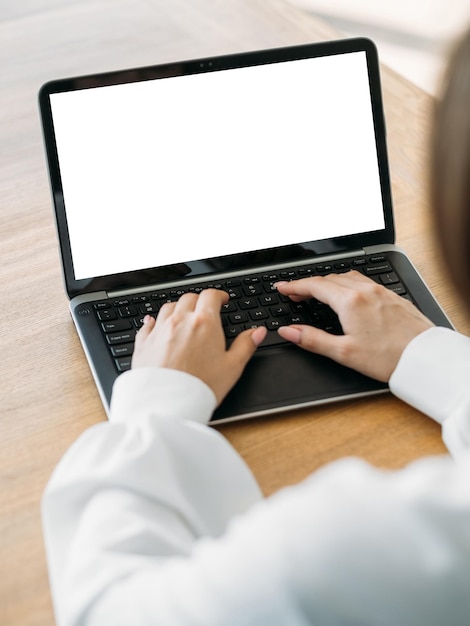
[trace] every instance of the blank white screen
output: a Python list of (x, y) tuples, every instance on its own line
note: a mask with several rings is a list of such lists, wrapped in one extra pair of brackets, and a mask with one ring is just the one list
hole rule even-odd
[(53, 94), (51, 103), (75, 275), (79, 279), (382, 229), (384, 221), (365, 53), (361, 52), (333, 56)]

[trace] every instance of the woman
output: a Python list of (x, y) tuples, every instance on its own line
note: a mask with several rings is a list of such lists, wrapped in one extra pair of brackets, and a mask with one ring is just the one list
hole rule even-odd
[[(453, 457), (423, 459), (398, 472), (382, 472), (355, 458), (329, 464), (300, 484), (264, 501), (251, 472), (221, 435), (206, 425), (213, 410), (235, 382), (265, 334), (263, 329), (245, 331), (226, 352), (218, 311), (227, 295), (213, 290), (183, 296), (177, 303), (165, 305), (156, 322), (148, 317), (137, 338), (132, 371), (122, 375), (114, 386), (110, 422), (98, 425), (83, 434), (61, 461), (49, 484), (43, 500), (43, 516), (52, 592), (58, 625), (136, 626), (151, 624), (216, 626), (334, 624), (469, 624), (470, 615), (470, 340), (454, 331), (434, 327), (411, 304), (359, 274), (353, 272), (277, 284), (279, 291), (297, 300), (314, 296), (332, 306), (340, 317), (345, 336), (333, 336), (307, 326), (295, 325), (278, 330), (284, 337), (303, 348), (324, 354), (390, 384), (391, 391), (442, 424), (444, 441)], [(461, 42), (451, 62), (442, 102), (437, 114), (432, 167), (433, 208), (444, 254), (457, 288), (470, 307), (470, 32)]]

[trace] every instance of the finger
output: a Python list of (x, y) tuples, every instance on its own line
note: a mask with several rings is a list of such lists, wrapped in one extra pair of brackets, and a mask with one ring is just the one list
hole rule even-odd
[(317, 276), (286, 282), (280, 282), (275, 284), (278, 291), (282, 294), (288, 296), (295, 301), (315, 298), (322, 302), (329, 304), (339, 298), (344, 294), (345, 287), (337, 282), (329, 276)]
[(341, 363), (345, 364), (345, 354), (342, 348), (346, 337), (332, 334), (317, 328), (306, 325), (292, 325), (279, 328), (277, 332), (283, 338), (307, 350), (333, 359)]
[(257, 328), (251, 333), (251, 339), (255, 345), (256, 348), (260, 345), (265, 338), (267, 334), (267, 330), (265, 326), (261, 326)]
[(140, 343), (146, 339), (154, 327), (156, 322), (154, 318), (150, 315), (146, 315), (143, 320), (143, 324), (137, 333), (136, 338), (136, 342)]
[(372, 280), (371, 278), (356, 270), (350, 270), (340, 274), (335, 274), (337, 280), (345, 282), (368, 282)]
[(328, 280), (338, 285), (341, 285), (345, 287), (357, 289), (358, 284), (367, 284), (373, 282), (372, 278), (369, 277), (356, 270), (349, 270), (349, 271), (337, 274), (330, 274), (324, 277)]
[(229, 299), (228, 293), (220, 289), (214, 289), (210, 288), (202, 291), (199, 296), (196, 308), (197, 310), (208, 309), (213, 310), (218, 315), (223, 304), (227, 303)]
[(190, 292), (184, 294), (179, 298), (175, 304), (174, 311), (183, 312), (190, 312), (195, 310), (198, 299), (198, 294)]
[(374, 281), (355, 270), (351, 270), (340, 274), (329, 274), (326, 276), (313, 276), (287, 282), (275, 283), (279, 291), (293, 300), (298, 300), (312, 297), (328, 304), (335, 302), (340, 302), (342, 297), (352, 290), (357, 291), (360, 285), (365, 285), (374, 284)]
[(160, 323), (164, 321), (169, 317), (171, 316), (174, 311), (175, 308), (177, 303), (175, 302), (165, 302), (161, 307), (159, 311), (156, 319), (157, 323)]
[(267, 331), (265, 327), (261, 326), (254, 329), (249, 329), (243, 332), (234, 340), (227, 353), (233, 364), (237, 369), (241, 373), (245, 366), (253, 355), (256, 349), (265, 338)]

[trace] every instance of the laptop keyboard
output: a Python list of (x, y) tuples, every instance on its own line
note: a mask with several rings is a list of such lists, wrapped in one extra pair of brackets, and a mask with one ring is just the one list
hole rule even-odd
[(93, 306), (103, 335), (118, 372), (130, 370), (135, 337), (147, 314), (156, 316), (164, 303), (175, 301), (183, 294), (189, 292), (199, 293), (208, 287), (225, 290), (229, 295), (229, 301), (222, 308), (221, 314), (224, 333), (228, 346), (243, 330), (264, 325), (268, 330), (267, 336), (260, 347), (286, 343), (275, 331), (281, 326), (291, 324), (311, 324), (333, 334), (341, 334), (342, 330), (337, 315), (326, 305), (314, 299), (297, 303), (278, 293), (272, 284), (281, 280), (291, 280), (310, 276), (344, 272), (354, 269), (361, 272), (400, 295), (409, 298), (406, 288), (385, 255), (371, 255), (327, 263), (304, 264), (286, 269), (250, 274), (245, 276), (166, 289), (147, 291), (125, 297), (95, 302)]

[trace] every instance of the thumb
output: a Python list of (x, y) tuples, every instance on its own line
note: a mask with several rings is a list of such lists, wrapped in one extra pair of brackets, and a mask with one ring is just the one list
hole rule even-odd
[(337, 336), (320, 329), (307, 325), (291, 325), (279, 328), (278, 332), (281, 337), (301, 347), (306, 350), (331, 358), (338, 361), (342, 361), (339, 352), (340, 344), (344, 339), (344, 336)]
[(240, 334), (233, 342), (228, 351), (228, 354), (233, 361), (233, 365), (241, 372), (253, 355), (257, 348), (266, 336), (267, 330), (265, 327), (257, 327), (257, 328), (247, 330)]

